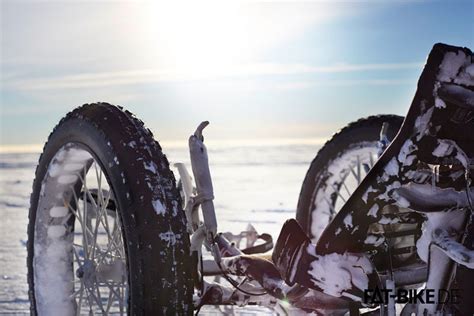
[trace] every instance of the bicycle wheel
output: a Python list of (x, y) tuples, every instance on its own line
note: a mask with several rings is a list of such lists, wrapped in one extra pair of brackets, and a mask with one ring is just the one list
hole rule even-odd
[(192, 294), (191, 263), (189, 255), (189, 238), (178, 192), (166, 158), (149, 130), (129, 112), (107, 103), (85, 104), (69, 113), (56, 127), (49, 137), (38, 164), (31, 199), (28, 230), (28, 272), (29, 292), (32, 314), (50, 315), (95, 314), (192, 314)]
[(321, 234), (365, 176), (376, 161), (379, 148), (380, 133), (383, 123), (388, 123), (387, 138), (392, 141), (398, 131), (403, 121), (403, 117), (392, 115), (381, 115), (365, 118), (351, 123), (333, 136), (320, 150), (312, 162), (303, 182), (297, 206), (296, 218), (299, 223), (311, 237), (315, 244)]

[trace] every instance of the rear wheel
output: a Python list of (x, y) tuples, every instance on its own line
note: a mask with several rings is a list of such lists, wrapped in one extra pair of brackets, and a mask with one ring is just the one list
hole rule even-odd
[(296, 219), (311, 238), (313, 242), (317, 241), (326, 227), (331, 221), (374, 164), (377, 159), (379, 148), (380, 133), (384, 123), (388, 124), (386, 135), (389, 140), (393, 140), (403, 121), (403, 117), (392, 115), (380, 115), (361, 119), (350, 124), (334, 135), (320, 150), (312, 162), (304, 180), (300, 194), (297, 209)]
[(191, 261), (189, 257), (189, 238), (178, 192), (166, 158), (149, 130), (130, 113), (112, 105), (102, 103), (85, 105), (68, 114), (58, 125), (50, 136), (37, 167), (30, 207), (28, 233), (28, 275), (31, 310), (33, 314), (51, 315), (94, 314), (192, 314), (192, 296)]

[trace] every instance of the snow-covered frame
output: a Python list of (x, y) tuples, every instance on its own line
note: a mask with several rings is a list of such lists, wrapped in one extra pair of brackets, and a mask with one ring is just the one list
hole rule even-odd
[[(472, 269), (472, 251), (463, 246), (472, 246), (472, 216), (469, 198), (472, 194), (470, 169), (474, 155), (474, 138), (470, 132), (473, 127), (473, 101), (474, 71), (472, 52), (467, 49), (438, 44), (433, 49), (418, 83), (418, 89), (408, 114), (398, 135), (323, 234), (315, 248), (311, 244), (294, 255), (302, 257), (291, 265), (298, 271), (290, 273), (296, 282), (333, 294), (335, 285), (341, 296), (356, 295), (367, 286), (367, 279), (362, 277), (363, 282), (349, 269), (351, 282), (326, 277), (329, 275), (340, 275), (337, 270), (347, 270), (347, 257), (334, 258), (335, 254), (362, 253), (373, 240), (383, 246), (386, 238), (382, 235), (367, 238), (370, 225), (376, 224), (404, 222), (407, 218), (397, 217), (389, 218), (381, 211), (389, 204), (423, 213), (426, 220), (422, 236), (418, 239), (417, 250), (420, 258), (426, 262), (437, 262), (429, 265), (429, 276), (426, 287), (434, 289), (449, 288), (449, 282), (453, 269), (452, 261), (435, 248), (439, 247), (453, 260)], [(459, 233), (448, 243), (441, 235), (448, 230)], [(433, 314), (438, 307), (434, 305), (419, 306), (418, 314), (424, 309)], [(371, 270), (368, 264), (358, 264), (366, 272)], [(346, 290), (341, 289), (342, 283), (346, 284)], [(329, 258), (331, 264), (324, 264)]]
[[(349, 301), (362, 303), (363, 290), (379, 286), (391, 287), (412, 282), (416, 284), (426, 280), (426, 287), (432, 289), (449, 289), (457, 263), (468, 270), (458, 269), (456, 281), (461, 286), (462, 273), (472, 275), (473, 261), (472, 241), (474, 233), (471, 196), (474, 196), (470, 171), (474, 161), (474, 134), (470, 133), (474, 128), (474, 75), (473, 55), (470, 49), (436, 44), (430, 54), (418, 84), (418, 88), (406, 118), (397, 136), (324, 232), (316, 245), (312, 244), (292, 220), (284, 228), (277, 243), (272, 259), (247, 256), (231, 245), (221, 236), (216, 234), (217, 224), (212, 203), (213, 195), (206, 150), (202, 136), (202, 124), (190, 139), (191, 157), (198, 195), (193, 196), (189, 183), (186, 191), (188, 227), (192, 235), (192, 248), (199, 258), (201, 245), (206, 242), (213, 250), (215, 261), (203, 263), (203, 275), (216, 273), (248, 276), (257, 281), (268, 295), (253, 296), (259, 289), (250, 283), (239, 291), (219, 284), (201, 283), (202, 296), (197, 299), (197, 304), (243, 304), (250, 302), (271, 306), (276, 301), (272, 298), (285, 299), (296, 306), (317, 310), (327, 307), (336, 310), (349, 309)], [(387, 251), (388, 237), (384, 234), (369, 236), (370, 225), (384, 225), (388, 223), (415, 223), (423, 226), (416, 246), (419, 258), (428, 264), (428, 278), (425, 273), (426, 267), (415, 266), (405, 267), (408, 276), (396, 278), (392, 271), (383, 278), (375, 268), (371, 250)], [(435, 304), (427, 305), (419, 304), (417, 313), (434, 313), (444, 307)], [(410, 213), (390, 214), (382, 211), (387, 205), (410, 209)], [(204, 225), (200, 226), (196, 210), (198, 205), (204, 205)], [(395, 312), (393, 304), (388, 312)], [(410, 280), (418, 271), (417, 278)]]

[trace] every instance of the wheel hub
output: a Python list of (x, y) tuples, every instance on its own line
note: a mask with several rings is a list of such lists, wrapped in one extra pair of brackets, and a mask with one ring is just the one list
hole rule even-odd
[(80, 266), (76, 271), (76, 275), (83, 283), (86, 287), (91, 287), (96, 281), (96, 267), (95, 263), (91, 260), (87, 259), (85, 259), (83, 265)]

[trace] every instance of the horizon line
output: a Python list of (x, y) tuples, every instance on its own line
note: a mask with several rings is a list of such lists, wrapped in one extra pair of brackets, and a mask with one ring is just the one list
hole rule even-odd
[[(212, 149), (212, 146), (226, 147), (239, 146), (274, 146), (279, 145), (283, 146), (296, 145), (323, 145), (328, 139), (328, 137), (300, 137), (290, 138), (284, 137), (286, 138), (264, 138), (242, 139), (220, 139), (204, 140), (207, 147)], [(10, 154), (33, 153), (41, 153), (43, 150), (44, 144), (38, 143), (28, 144), (0, 144), (0, 154)], [(166, 150), (166, 148), (178, 149), (179, 148), (186, 148), (188, 145), (187, 139), (183, 140), (168, 140), (158, 141), (160, 145)]]

